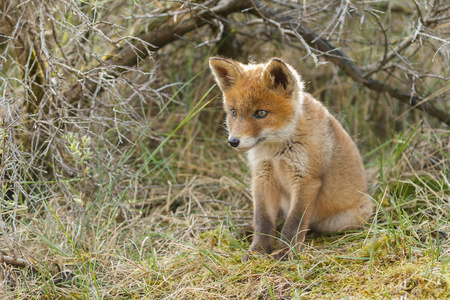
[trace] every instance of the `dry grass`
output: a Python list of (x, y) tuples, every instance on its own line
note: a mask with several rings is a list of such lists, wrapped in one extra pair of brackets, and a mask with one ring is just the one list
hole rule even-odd
[[(124, 44), (131, 42), (129, 37), (157, 25), (166, 16), (144, 17), (149, 13), (163, 13), (178, 9), (182, 2), (155, 1), (149, 6), (133, 1), (109, 1), (78, 4), (68, 1), (26, 1), (12, 12), (17, 30), (9, 33), (10, 41), (0, 40), (1, 83), (0, 174), (1, 188), (0, 255), (25, 259), (26, 268), (4, 263), (0, 267), (0, 299), (69, 299), (114, 298), (183, 299), (325, 299), (329, 298), (362, 299), (450, 298), (449, 274), (450, 250), (450, 130), (415, 110), (397, 119), (408, 107), (385, 95), (364, 90), (330, 64), (315, 65), (312, 61), (297, 59), (304, 54), (295, 43), (274, 42), (278, 33), (263, 27), (251, 27), (242, 16), (232, 16), (237, 35), (233, 37), (242, 51), (258, 58), (277, 55), (291, 62), (301, 72), (309, 90), (335, 112), (357, 141), (372, 179), (370, 195), (378, 208), (364, 230), (328, 235), (310, 234), (302, 252), (291, 261), (279, 262), (261, 256), (242, 264), (241, 257), (249, 247), (247, 241), (236, 238), (237, 228), (251, 223), (252, 209), (246, 156), (227, 148), (221, 104), (206, 65), (207, 59), (218, 49), (211, 47), (196, 48), (182, 40), (159, 51), (149, 59), (123, 72), (111, 68), (101, 59), (116, 47), (111, 40)], [(342, 17), (331, 8), (340, 7), (340, 0), (323, 6), (324, 2), (316, 1), (307, 5), (307, 24), (329, 36), (332, 43), (339, 43), (353, 58), (368, 65), (383, 56), (383, 31), (373, 16), (385, 3), (366, 6), (367, 19)], [(403, 54), (408, 60), (396, 59), (398, 69), (385, 68), (376, 78), (392, 83), (399, 79), (402, 88), (416, 88), (429, 95), (445, 87), (448, 60), (444, 45), (433, 61), (438, 39), (422, 37), (424, 44), (414, 43), (415, 49)], [(392, 1), (393, 14), (378, 18), (392, 38), (413, 32), (407, 23), (417, 19), (413, 8), (400, 1)], [(39, 69), (34, 67), (39, 60), (31, 49), (24, 64), (18, 54), (22, 28), (27, 40), (42, 41), (39, 33), (42, 28), (49, 55)], [(103, 90), (92, 93), (87, 90), (75, 103), (69, 103), (63, 92), (82, 80), (98, 81)], [(444, 110), (449, 107), (448, 92), (432, 99)], [(188, 41), (196, 44), (206, 39), (207, 29), (202, 28)], [(342, 26), (323, 28), (330, 20), (330, 10)], [(258, 41), (248, 40), (246, 28), (257, 33)], [(50, 21), (40, 27), (41, 13)], [(413, 77), (430, 72), (439, 77)], [(445, 39), (447, 26), (437, 28)], [(282, 9), (294, 4), (286, 2)], [(38, 95), (41, 103), (33, 102)]]
[[(251, 217), (250, 197), (246, 183), (239, 180), (249, 178), (240, 162), (245, 160), (228, 151), (219, 140), (211, 141), (211, 147), (229, 159), (219, 161), (184, 151), (178, 161), (168, 162), (175, 169), (179, 183), (151, 186), (145, 201), (134, 202), (105, 199), (103, 191), (98, 193), (96, 202), (89, 203), (85, 212), (82, 204), (71, 202), (59, 193), (46, 199), (40, 208), (33, 213), (21, 210), (15, 220), (14, 247), (20, 255), (30, 261), (30, 265), (23, 269), (3, 265), (4, 298), (48, 297), (53, 298), (140, 298), (197, 299), (300, 298), (304, 299), (329, 298), (450, 298), (448, 267), (450, 242), (448, 238), (450, 230), (449, 220), (450, 188), (448, 173), (450, 166), (450, 132), (446, 130), (427, 129), (423, 124), (398, 136), (387, 146), (370, 155), (370, 161), (384, 152), (378, 161), (380, 169), (374, 183), (373, 198), (379, 205), (375, 216), (365, 230), (345, 234), (309, 235), (306, 246), (298, 258), (284, 263), (261, 257), (246, 263), (241, 262), (241, 256), (248, 247), (247, 242), (234, 238), (235, 226), (247, 224)], [(197, 142), (192, 151), (196, 152), (202, 147)]]

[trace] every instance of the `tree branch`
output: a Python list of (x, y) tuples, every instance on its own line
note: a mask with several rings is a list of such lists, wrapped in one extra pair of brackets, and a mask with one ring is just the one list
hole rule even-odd
[[(157, 29), (141, 34), (135, 38), (139, 41), (133, 45), (128, 44), (117, 51), (117, 54), (112, 56), (104, 61), (99, 67), (105, 65), (114, 66), (110, 72), (113, 77), (118, 70), (119, 74), (126, 67), (134, 66), (150, 55), (151, 51), (155, 51), (176, 40), (180, 37), (206, 24), (219, 15), (226, 16), (231, 13), (240, 11), (251, 7), (251, 3), (246, 0), (222, 0), (213, 2), (217, 4), (209, 9), (205, 9), (193, 15), (189, 19), (174, 24), (167, 21)], [(98, 88), (98, 84), (92, 80), (86, 79), (82, 85), (78, 83), (72, 86), (70, 90), (64, 93), (67, 100), (71, 103), (81, 98), (83, 93), (83, 87), (92, 93)]]
[(14, 258), (9, 256), (3, 255), (0, 254), (0, 264), (3, 263), (5, 263), (16, 266), (25, 267), (27, 266), (27, 262), (25, 260), (18, 258)]
[[(308, 45), (322, 52), (324, 56), (328, 61), (332, 62), (340, 68), (356, 82), (372, 90), (379, 92), (385, 92), (402, 102), (417, 108), (436, 118), (440, 121), (450, 126), (450, 114), (437, 108), (429, 102), (420, 103), (423, 98), (416, 97), (405, 91), (388, 84), (369, 77), (365, 77), (362, 69), (352, 62), (350, 58), (327, 41), (316, 34), (306, 27), (297, 23), (294, 29), (285, 24), (297, 21), (293, 18), (288, 16), (283, 16), (277, 20), (283, 22), (280, 26), (286, 27), (299, 33), (303, 39)], [(260, 7), (258, 2), (254, 1), (256, 9), (249, 12), (255, 15), (264, 17), (273, 21), (276, 17), (280, 15), (278, 12), (267, 7)]]
[[(267, 7), (261, 7), (258, 1), (240, 0), (223, 0), (219, 2), (215, 1), (215, 6), (210, 9), (205, 9), (180, 22), (175, 24), (167, 22), (163, 24), (159, 28), (137, 36), (138, 42), (133, 45), (128, 44), (119, 49), (116, 54), (102, 62), (99, 68), (105, 65), (112, 66), (109, 71), (113, 77), (128, 67), (134, 66), (150, 55), (151, 51), (155, 51), (182, 36), (210, 22), (219, 15), (223, 17), (234, 12), (244, 11), (262, 17), (266, 20), (272, 20), (268, 23), (277, 27), (285, 34), (295, 36), (303, 43), (320, 51), (327, 60), (334, 63), (356, 82), (374, 91), (386, 93), (406, 104), (417, 108), (436, 118), (450, 127), (450, 114), (437, 108), (429, 102), (425, 101), (421, 102), (423, 99), (391, 85), (372, 78), (353, 62), (349, 57), (305, 26), (301, 25), (293, 18), (285, 15), (277, 19), (281, 14)], [(77, 83), (68, 91), (64, 95), (70, 103), (82, 98), (83, 88), (92, 93), (101, 87), (93, 80), (87, 79), (81, 84)], [(408, 45), (411, 38), (407, 38), (404, 42), (399, 44), (398, 48), (387, 54), (387, 58)], [(295, 22), (295, 27), (287, 24)]]

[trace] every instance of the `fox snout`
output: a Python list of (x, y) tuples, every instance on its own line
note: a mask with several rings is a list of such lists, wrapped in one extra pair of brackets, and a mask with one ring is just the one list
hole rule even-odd
[(230, 135), (228, 141), (229, 145), (235, 149), (239, 151), (246, 151), (252, 148), (264, 140), (264, 138), (259, 136), (255, 136), (241, 135), (243, 136), (238, 135), (238, 137)]
[(234, 137), (230, 137), (228, 140), (229, 145), (233, 147), (234, 148), (238, 147), (240, 142), (240, 140), (239, 139)]

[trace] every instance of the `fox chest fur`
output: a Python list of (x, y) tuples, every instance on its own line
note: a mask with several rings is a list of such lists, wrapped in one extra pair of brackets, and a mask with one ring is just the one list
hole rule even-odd
[[(252, 193), (254, 204), (253, 239), (249, 251), (268, 253), (278, 259), (282, 258), (293, 250), (299, 251), (308, 230), (327, 232), (358, 228), (367, 220), (372, 211), (372, 204), (365, 194), (367, 186), (363, 164), (356, 146), (340, 124), (326, 109), (321, 103), (303, 91), (303, 84), (298, 73), (290, 66), (276, 57), (265, 64), (253, 65), (246, 65), (230, 60), (216, 57), (210, 59), (210, 65), (217, 82), (224, 95), (224, 108), (227, 113), (228, 143), (238, 151), (247, 151), (252, 175)], [(283, 218), (284, 224), (280, 233), (276, 232), (276, 225), (279, 217)], [(278, 243), (277, 249), (272, 248)]]
[[(280, 210), (278, 214), (282, 213), (282, 217), (286, 217), (289, 211), (291, 204), (292, 194), (294, 191), (293, 186), (298, 179), (303, 177), (308, 171), (308, 154), (302, 145), (294, 142), (288, 143), (281, 147), (276, 147), (263, 145), (255, 149), (249, 150), (248, 158), (254, 184), (252, 194), (256, 193), (255, 189), (259, 186), (268, 184), (275, 186), (279, 194), (279, 198), (274, 201), (279, 201)], [(272, 214), (278, 213), (275, 210), (266, 212), (274, 219), (278, 217)]]

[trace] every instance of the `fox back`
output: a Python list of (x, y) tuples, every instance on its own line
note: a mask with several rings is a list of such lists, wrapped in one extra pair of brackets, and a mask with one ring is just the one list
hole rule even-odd
[[(373, 210), (371, 202), (365, 194), (367, 188), (364, 169), (360, 156), (355, 144), (339, 123), (320, 102), (304, 91), (304, 85), (298, 73), (290, 66), (276, 57), (263, 64), (245, 65), (235, 61), (214, 56), (210, 61), (210, 66), (224, 97), (224, 107), (227, 114), (228, 142), (235, 150), (248, 151), (249, 164), (252, 172), (252, 194), (254, 202), (254, 234), (250, 251), (270, 253), (277, 259), (281, 259), (294, 247), (300, 251), (306, 232), (311, 229), (320, 232), (328, 232), (359, 228), (369, 217)], [(277, 249), (273, 251), (276, 235), (276, 224), (279, 217), (285, 219)]]

